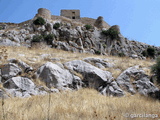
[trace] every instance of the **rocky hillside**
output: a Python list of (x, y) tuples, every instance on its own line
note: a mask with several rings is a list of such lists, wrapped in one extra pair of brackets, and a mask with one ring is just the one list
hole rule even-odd
[[(150, 95), (154, 97), (158, 98), (159, 88), (155, 86), (151, 80), (151, 76), (144, 71), (144, 69), (150, 66), (145, 66), (143, 67), (137, 64), (132, 65), (128, 65), (128, 67), (123, 67), (123, 63), (119, 63), (119, 65), (115, 65), (117, 60), (104, 58), (86, 57), (79, 59), (66, 60), (64, 58), (67, 53), (57, 58), (53, 57), (58, 53), (54, 53), (47, 52), (43, 54), (37, 52), (47, 48), (50, 50), (60, 49), (61, 50), (70, 51), (77, 54), (84, 53), (79, 56), (86, 54), (88, 56), (92, 54), (105, 55), (113, 55), (122, 57), (127, 56), (133, 58), (146, 59), (142, 54), (142, 52), (151, 47), (156, 51), (155, 57), (158, 54), (159, 48), (142, 43), (128, 40), (121, 35), (119, 25), (110, 26), (105, 22), (103, 21), (103, 17), (98, 17), (97, 20), (86, 18), (82, 18), (79, 20), (73, 20), (60, 16), (48, 16), (45, 14), (38, 13), (33, 19), (18, 24), (10, 23), (0, 23), (0, 45), (3, 46), (19, 46), (17, 47), (25, 46), (26, 52), (23, 47), (18, 51), (14, 51), (18, 48), (11, 47), (12, 51), (9, 52), (10, 47), (1, 47), (1, 53), (0, 82), (1, 83), (0, 96), (10, 97), (8, 96), (23, 97), (29, 97), (33, 95), (41, 95), (46, 94), (49, 92), (57, 92), (63, 90), (77, 90), (81, 88), (91, 88), (95, 89), (104, 95), (120, 96), (124, 96), (127, 91), (132, 94), (139, 93), (146, 96)], [(45, 84), (45, 86), (37, 85), (35, 81), (40, 81)], [(28, 54), (32, 51), (37, 54)], [(19, 51), (23, 51), (24, 52), (18, 55)], [(121, 61), (126, 64), (127, 61)], [(46, 62), (39, 62), (44, 60)], [(66, 59), (70, 58), (71, 55)]]
[[(0, 45), (19, 46), (25, 46), (30, 47), (35, 45), (32, 45), (36, 43), (36, 44), (40, 43), (47, 44), (52, 48), (62, 49), (63, 50), (75, 52), (86, 53), (106, 55), (123, 56), (128, 56), (134, 58), (145, 59), (145, 55), (141, 53), (151, 47), (152, 48), (156, 51), (155, 56), (157, 56), (160, 52), (160, 51), (159, 47), (152, 46), (142, 43), (135, 41), (130, 41), (121, 34), (119, 26), (115, 25), (116, 26), (109, 26), (104, 20), (103, 22), (103, 17), (98, 17), (97, 20), (89, 18), (82, 18), (78, 20), (74, 20), (60, 16), (56, 16), (52, 15), (49, 17), (46, 15), (39, 13), (31, 20), (29, 20), (25, 22), (17, 24), (11, 23), (0, 23)], [(38, 17), (42, 17), (45, 19), (45, 23), (41, 25), (35, 25), (34, 22)], [(54, 36), (47, 39), (43, 36)], [(32, 38), (36, 38), (36, 40), (34, 39)]]

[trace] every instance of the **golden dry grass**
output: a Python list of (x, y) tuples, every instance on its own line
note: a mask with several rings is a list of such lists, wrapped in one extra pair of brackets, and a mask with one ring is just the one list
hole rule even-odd
[[(139, 95), (129, 96), (117, 98), (118, 97), (107, 97), (100, 94), (96, 91), (92, 89), (80, 89), (82, 90), (72, 92), (70, 91), (60, 93), (56, 93), (51, 95), (51, 101), (50, 105), (49, 120), (131, 120), (131, 118), (127, 117), (127, 119), (124, 115), (128, 113), (129, 114), (145, 114), (143, 113), (150, 114), (156, 114), (160, 116), (160, 102), (147, 98), (143, 97)], [(22, 99), (18, 98), (6, 99), (4, 105), (4, 113), (5, 120), (47, 120), (49, 107), (48, 108), (49, 102), (49, 96), (47, 95), (45, 96), (36, 96), (29, 98)], [(0, 106), (0, 114), (2, 120), (3, 115), (1, 109), (2, 106)], [(150, 120), (153, 118), (144, 118), (146, 120)], [(136, 120), (141, 120), (142, 118), (136, 118)], [(158, 119), (157, 117), (156, 120)]]

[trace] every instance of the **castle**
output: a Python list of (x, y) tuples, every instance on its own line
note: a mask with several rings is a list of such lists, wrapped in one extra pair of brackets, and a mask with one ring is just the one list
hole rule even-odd
[(93, 26), (96, 26), (98, 28), (107, 28), (107, 29), (111, 26), (109, 25), (104, 21), (102, 16), (100, 16), (96, 19), (89, 18), (85, 17), (84, 18), (80, 17), (80, 10), (72, 9), (74, 10), (65, 10), (67, 9), (61, 10), (60, 16), (56, 16), (51, 14), (51, 13), (48, 9), (42, 8), (40, 8), (39, 7), (38, 12), (35, 17), (35, 18), (38, 17), (42, 17), (48, 20), (63, 20), (63, 19), (73, 22), (77, 22), (85, 24), (89, 24)]
[[(80, 10), (61, 10), (61, 12), (60, 16), (61, 16), (71, 19), (80, 19)], [(47, 19), (51, 19), (52, 17), (51, 12), (47, 9), (43, 8), (39, 8), (41, 9), (38, 9), (38, 14), (37, 12), (36, 17), (39, 16)]]

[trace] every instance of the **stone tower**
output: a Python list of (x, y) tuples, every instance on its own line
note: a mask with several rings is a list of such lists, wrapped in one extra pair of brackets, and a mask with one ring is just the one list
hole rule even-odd
[(38, 10), (38, 14), (37, 12), (36, 17), (42, 17), (46, 19), (51, 19), (51, 12), (47, 9), (43, 8), (39, 8)]
[(62, 16), (72, 19), (80, 19), (80, 10), (61, 10), (61, 16)]

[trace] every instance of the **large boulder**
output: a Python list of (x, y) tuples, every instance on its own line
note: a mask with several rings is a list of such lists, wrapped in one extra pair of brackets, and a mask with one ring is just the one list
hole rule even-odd
[(20, 89), (24, 91), (28, 91), (31, 90), (35, 88), (35, 84), (29, 79), (24, 77), (13, 77), (9, 79), (5, 82), (4, 81), (3, 87), (9, 89)]
[(141, 68), (140, 70), (139, 66), (134, 66), (132, 67), (131, 67), (127, 69), (123, 72), (117, 77), (117, 82), (123, 90), (127, 90), (125, 91), (132, 93), (130, 94), (135, 94), (137, 92), (143, 95), (147, 96), (151, 93), (153, 93), (159, 90), (151, 81), (150, 83), (150, 79), (149, 76), (145, 74), (145, 73)]
[(107, 71), (104, 71), (92, 65), (81, 60), (73, 60), (75, 61), (70, 61), (65, 63), (64, 65), (70, 70), (76, 71), (77, 72), (81, 74), (82, 74), (83, 78), (83, 82), (85, 82), (88, 87), (89, 85), (89, 87), (97, 89), (105, 83), (110, 83), (112, 79), (113, 78), (111, 73)]
[(23, 98), (27, 97), (31, 97), (33, 95), (43, 95), (47, 94), (47, 91), (36, 86), (30, 79), (23, 77), (13, 77), (11, 78), (4, 83), (3, 86), (5, 89), (6, 93), (10, 94), (10, 96), (15, 97), (23, 97)]
[(8, 63), (10, 64), (6, 64), (2, 66), (1, 65), (1, 70), (2, 78), (3, 80), (7, 80), (8, 79), (16, 76), (22, 72), (21, 68), (19, 68), (16, 64), (12, 63)]
[(61, 89), (68, 88), (68, 86), (72, 84), (73, 79), (73, 75), (67, 70), (66, 69), (62, 69), (61, 67), (56, 64), (50, 63), (52, 62), (47, 62), (47, 63), (41, 66), (36, 73), (38, 78), (39, 78), (43, 81), (45, 82), (48, 87), (53, 87)]

